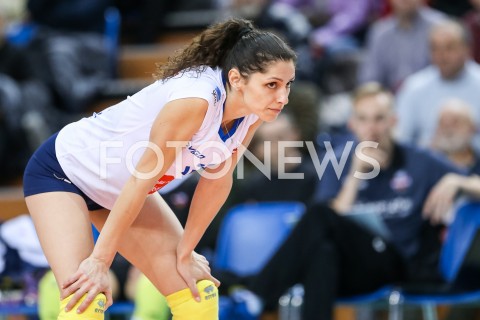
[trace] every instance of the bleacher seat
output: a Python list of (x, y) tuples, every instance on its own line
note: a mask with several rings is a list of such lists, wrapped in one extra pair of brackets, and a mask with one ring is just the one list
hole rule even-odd
[[(305, 211), (305, 206), (298, 202), (261, 202), (263, 203), (244, 204), (238, 205), (230, 209), (227, 213), (222, 222), (217, 240), (217, 250), (214, 256), (213, 269), (229, 271), (239, 276), (248, 276), (257, 273), (264, 265), (285, 239)], [(228, 320), (237, 319), (234, 313), (234, 304), (229, 297), (220, 296), (220, 320)]]

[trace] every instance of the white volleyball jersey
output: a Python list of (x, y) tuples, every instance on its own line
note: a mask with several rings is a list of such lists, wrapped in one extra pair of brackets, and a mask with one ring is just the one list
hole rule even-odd
[[(165, 104), (173, 100), (194, 97), (205, 99), (209, 105), (201, 127), (191, 140), (182, 144), (173, 143), (172, 148), (178, 147), (177, 158), (167, 171), (152, 188), (151, 194), (174, 179), (180, 179), (191, 172), (220, 163), (229, 158), (244, 139), (250, 126), (259, 118), (253, 114), (237, 120), (229, 133), (224, 134), (221, 125), (226, 92), (220, 69), (208, 69), (199, 74), (195, 71), (187, 72), (180, 77), (172, 78), (165, 82), (157, 81), (125, 100), (98, 113), (68, 125), (60, 131), (56, 140), (56, 153), (59, 163), (70, 180), (90, 198), (103, 207), (111, 209), (125, 183), (135, 171), (135, 167), (146, 148), (150, 147), (161, 153), (159, 148), (148, 143), (151, 128), (156, 117)], [(139, 177), (145, 177), (156, 173), (140, 173)], [(162, 161), (158, 161), (157, 170), (162, 165)]]

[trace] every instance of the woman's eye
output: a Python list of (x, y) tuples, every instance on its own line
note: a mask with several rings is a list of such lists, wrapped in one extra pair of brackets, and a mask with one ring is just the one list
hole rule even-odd
[(275, 88), (276, 88), (276, 83), (269, 83), (268, 82), (267, 87), (272, 89)]

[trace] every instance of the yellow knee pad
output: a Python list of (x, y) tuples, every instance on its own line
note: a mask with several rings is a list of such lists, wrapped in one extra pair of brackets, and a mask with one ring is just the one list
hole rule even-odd
[(200, 294), (201, 300), (200, 302), (195, 301), (189, 288), (171, 294), (166, 297), (167, 302), (170, 307), (173, 316), (173, 320), (218, 320), (219, 303), (218, 290), (214, 283), (208, 280), (202, 280), (197, 283), (197, 287)]
[(103, 320), (106, 304), (106, 297), (103, 293), (99, 293), (95, 298), (92, 303), (88, 306), (86, 310), (80, 314), (76, 312), (77, 308), (80, 306), (81, 302), (85, 299), (86, 295), (83, 296), (77, 303), (69, 312), (65, 312), (65, 308), (72, 296), (70, 296), (62, 300), (60, 304), (60, 310), (58, 320), (92, 320)]

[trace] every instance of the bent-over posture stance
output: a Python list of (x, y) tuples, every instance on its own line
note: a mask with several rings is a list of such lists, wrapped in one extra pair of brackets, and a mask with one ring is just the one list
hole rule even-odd
[[(207, 260), (194, 252), (195, 247), (230, 192), (234, 167), (258, 126), (264, 121), (274, 121), (287, 102), (291, 84), (295, 76), (295, 54), (277, 35), (254, 28), (250, 22), (242, 19), (231, 19), (211, 26), (193, 39), (192, 43), (159, 68), (155, 82), (117, 105), (68, 125), (45, 142), (31, 158), (24, 174), (24, 194), (41, 243), (60, 289), (62, 302), (58, 319), (102, 319), (104, 310), (112, 304), (108, 270), (117, 251), (140, 269), (167, 299), (175, 320), (218, 319), (218, 280), (211, 276)], [(194, 171), (201, 171), (202, 176), (196, 188), (185, 231), (157, 191), (168, 183)], [(92, 237), (91, 222), (101, 231), (95, 246)]]

